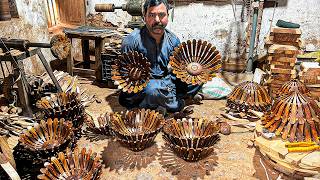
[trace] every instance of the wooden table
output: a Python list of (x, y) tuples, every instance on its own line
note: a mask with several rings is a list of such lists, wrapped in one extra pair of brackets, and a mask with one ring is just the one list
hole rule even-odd
[[(96, 79), (99, 81), (101, 77), (101, 72), (97, 72), (99, 71), (99, 66), (101, 66), (101, 53), (104, 47), (104, 39), (113, 35), (114, 31), (111, 29), (99, 28), (87, 26), (83, 26), (73, 29), (67, 29), (69, 28), (64, 29), (64, 32), (69, 39), (70, 39), (71, 45), (71, 50), (67, 59), (67, 70), (70, 75), (74, 73), (85, 75), (94, 76), (96, 75)], [(77, 38), (77, 39), (81, 39), (83, 61), (78, 64), (82, 64), (84, 68), (75, 67), (78, 66), (74, 64), (74, 47), (75, 45), (73, 40)], [(90, 61), (89, 46), (89, 40), (94, 40), (95, 44), (95, 61)], [(94, 64), (94, 68), (92, 69), (90, 68), (90, 64)]]

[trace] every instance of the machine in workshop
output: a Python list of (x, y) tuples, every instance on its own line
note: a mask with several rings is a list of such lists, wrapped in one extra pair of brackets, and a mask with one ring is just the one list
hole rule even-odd
[(132, 19), (129, 23), (128, 21), (127, 27), (134, 29), (134, 28), (143, 26), (144, 25), (142, 17), (142, 8), (143, 0), (129, 0), (126, 4), (120, 5), (118, 6), (114, 4), (108, 3), (100, 4), (96, 4), (95, 7), (95, 11), (98, 12), (115, 12), (116, 9), (120, 9), (124, 11), (127, 11), (132, 17)]

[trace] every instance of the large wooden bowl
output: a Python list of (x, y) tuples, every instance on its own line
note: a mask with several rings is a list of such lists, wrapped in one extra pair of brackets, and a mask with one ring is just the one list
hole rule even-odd
[(28, 151), (40, 152), (42, 151), (47, 152), (51, 152), (57, 150), (61, 146), (63, 146), (67, 144), (71, 141), (73, 140), (72, 124), (69, 120), (67, 122), (62, 119), (58, 120), (56, 117), (53, 121), (50, 117), (47, 121), (41, 120), (39, 124), (35, 124), (34, 127), (31, 128), (19, 136), (19, 141), (24, 148), (30, 150)]
[(247, 81), (237, 85), (229, 95), (227, 99), (227, 106), (228, 108), (236, 110), (240, 112), (248, 112), (248, 110), (253, 110), (257, 111), (266, 112), (271, 106), (271, 99), (267, 92), (267, 90), (262, 86), (255, 82), (251, 81)]
[(173, 69), (173, 73), (182, 81), (188, 84), (197, 85), (201, 85), (212, 79), (213, 73), (218, 71), (221, 67), (221, 56), (214, 46), (206, 41), (198, 40), (193, 39), (186, 42), (182, 42), (179, 46), (174, 49), (173, 56), (170, 57), (170, 61), (169, 63)]
[(112, 80), (114, 80), (114, 84), (118, 86), (118, 89), (120, 89), (124, 92), (132, 93), (136, 93), (142, 90), (146, 87), (148, 82), (149, 82), (149, 78), (151, 69), (151, 64), (148, 59), (143, 56), (144, 55), (135, 51), (131, 51), (133, 52), (123, 53), (123, 54), (119, 56), (119, 58), (115, 60), (114, 65), (112, 65)]
[(37, 108), (38, 108), (43, 112), (45, 117), (48, 118), (64, 118), (64, 119), (72, 121), (74, 130), (75, 129), (80, 129), (82, 126), (85, 118), (85, 114), (84, 107), (81, 102), (80, 95), (77, 93), (66, 93), (62, 92), (64, 93), (59, 93), (51, 94), (51, 96), (47, 96), (40, 99), (36, 104)]
[(319, 107), (314, 100), (298, 91), (295, 91), (290, 94), (279, 98), (273, 105), (270, 111), (262, 117), (262, 123), (270, 132), (274, 132), (277, 136), (281, 136), (283, 140), (296, 141), (314, 141), (319, 143), (320, 128), (320, 111)]
[(96, 153), (92, 153), (92, 149), (86, 150), (86, 148), (82, 148), (81, 152), (78, 151), (80, 150), (76, 147), (73, 152), (67, 147), (66, 154), (60, 151), (57, 157), (51, 157), (51, 162), (49, 163), (47, 162), (44, 164), (45, 168), (41, 168), (40, 170), (42, 174), (38, 175), (38, 179), (49, 180), (64, 179), (73, 180), (71, 179), (95, 180), (100, 179), (101, 169), (102, 166), (100, 161), (100, 157)]
[(214, 150), (213, 146), (219, 139), (218, 130), (219, 132), (219, 126), (215, 123), (206, 119), (188, 119), (185, 118), (181, 119), (172, 119), (167, 121), (164, 126), (163, 131), (164, 132), (163, 137), (176, 154), (182, 158), (188, 161), (196, 161), (206, 157), (208, 155)]
[(111, 127), (117, 138), (123, 145), (130, 149), (134, 151), (140, 151), (151, 145), (153, 143), (156, 136), (160, 131), (163, 126), (164, 122), (163, 116), (157, 112), (153, 110), (147, 109), (135, 109), (135, 110), (111, 114), (110, 115), (110, 123)]

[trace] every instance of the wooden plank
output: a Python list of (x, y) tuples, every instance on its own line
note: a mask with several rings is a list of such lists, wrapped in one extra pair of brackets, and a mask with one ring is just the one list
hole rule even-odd
[(310, 153), (301, 159), (301, 163), (302, 165), (311, 166), (319, 168), (320, 166), (320, 153), (319, 151), (315, 151), (315, 152)]
[(271, 65), (271, 73), (287, 74), (294, 75), (296, 74), (296, 71), (291, 69), (285, 69), (275, 68), (274, 65)]
[(74, 74), (78, 74), (85, 75), (94, 76), (95, 74), (95, 70), (89, 69), (77, 68), (73, 68), (73, 70)]
[(301, 30), (298, 28), (284, 28), (278, 27), (274, 27), (272, 28), (271, 29), (270, 35), (271, 34), (284, 34), (297, 35), (301, 35)]
[(298, 48), (294, 46), (290, 45), (289, 45), (274, 44), (268, 49), (268, 53), (273, 54), (295, 54), (295, 55), (299, 53)]
[(80, 25), (85, 23), (85, 0), (58, 0), (55, 2), (57, 2), (59, 13), (59, 21), (63, 23), (68, 24)]
[(289, 63), (295, 65), (295, 64), (297, 60), (296, 58), (286, 57), (280, 57), (268, 56), (267, 60), (270, 62), (278, 62)]

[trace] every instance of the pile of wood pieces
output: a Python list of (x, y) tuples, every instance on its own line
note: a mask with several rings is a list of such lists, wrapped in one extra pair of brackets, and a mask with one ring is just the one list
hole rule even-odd
[(301, 45), (300, 40), (301, 33), (300, 29), (280, 28), (272, 28), (270, 35), (267, 39), (266, 45), (268, 49), (268, 59), (269, 65), (268, 69), (270, 74), (270, 77), (266, 84), (269, 85), (269, 89), (272, 97), (276, 97), (278, 94), (280, 88), (283, 84), (285, 82), (296, 77), (297, 74), (295, 68), (295, 64), (297, 60), (297, 56), (300, 52)]
[(320, 151), (313, 151), (299, 152), (299, 150), (303, 150), (310, 147), (306, 147), (304, 146), (318, 147), (312, 143), (304, 142), (296, 142), (290, 143), (281, 139), (281, 137), (269, 136), (270, 133), (266, 132), (262, 125), (259, 123), (257, 123), (255, 134), (254, 143), (255, 147), (261, 152), (262, 156), (266, 163), (275, 169), (295, 179), (304, 179), (304, 177), (316, 176), (319, 172), (320, 166)]
[(320, 101), (320, 67), (318, 62), (311, 63), (303, 62), (300, 67), (301, 71), (299, 73), (299, 78), (306, 86), (310, 91), (311, 96), (316, 100)]
[[(27, 78), (28, 78), (28, 82), (31, 88), (30, 93), (32, 97), (31, 99), (33, 103), (34, 103), (42, 97), (47, 96), (53, 93), (57, 93), (57, 90), (48, 74), (46, 73), (45, 73), (40, 76), (29, 75)], [(53, 73), (57, 80), (60, 85), (63, 92), (75, 92), (80, 94), (81, 96), (81, 102), (85, 105), (86, 105), (93, 101), (94, 97), (94, 95), (89, 95), (87, 94), (85, 89), (81, 87), (77, 76), (72, 76), (65, 72), (61, 71), (56, 71), (56, 69)]]
[(0, 112), (0, 135), (7, 135), (5, 136), (11, 135), (18, 136), (22, 133), (25, 128), (26, 130), (29, 126), (33, 126), (33, 124), (35, 121), (34, 119), (27, 117), (20, 116), (16, 114), (9, 114), (4, 112)]

